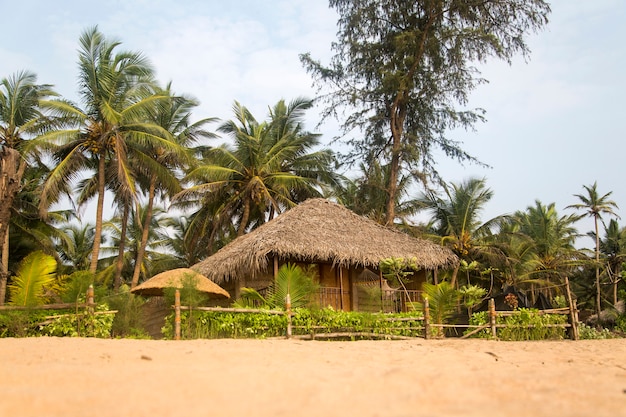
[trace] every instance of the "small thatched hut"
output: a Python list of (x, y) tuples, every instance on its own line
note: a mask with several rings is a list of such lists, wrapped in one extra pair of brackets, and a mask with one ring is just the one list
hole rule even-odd
[(264, 288), (272, 282), (279, 266), (287, 262), (316, 265), (318, 278), (322, 288), (321, 301), (326, 305), (345, 310), (359, 309), (359, 305), (356, 287), (363, 278), (372, 275), (368, 270), (375, 271), (378, 277), (379, 262), (383, 259), (392, 257), (410, 259), (414, 258), (422, 269), (412, 280), (410, 289), (417, 291), (426, 277), (427, 271), (453, 267), (459, 260), (450, 250), (428, 241), (414, 238), (398, 231), (387, 228), (359, 215), (340, 205), (324, 199), (309, 199), (249, 233), (236, 239), (213, 255), (191, 267), (231, 292), (232, 297), (237, 298), (241, 287)]

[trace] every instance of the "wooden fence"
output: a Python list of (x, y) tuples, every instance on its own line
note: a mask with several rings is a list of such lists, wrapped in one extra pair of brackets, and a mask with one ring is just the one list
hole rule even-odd
[[(82, 303), (60, 303), (32, 306), (0, 306), (0, 312), (5, 311), (33, 311), (56, 310), (62, 310), (75, 309), (77, 313), (73, 313), (49, 316), (43, 317), (44, 321), (37, 325), (44, 325), (52, 323), (54, 319), (65, 317), (88, 314), (93, 315), (99, 315), (116, 314), (118, 310), (100, 311), (95, 311), (96, 304), (94, 298), (94, 289), (92, 285), (90, 285), (86, 292), (86, 302)], [(83, 309), (84, 313), (78, 313), (79, 309)]]
[[(504, 324), (497, 324), (497, 317), (518, 314), (514, 311), (496, 311), (494, 299), (489, 299), (488, 318), (487, 325), (475, 325), (445, 324), (433, 323), (428, 299), (426, 297), (423, 301), (423, 317), (388, 318), (388, 320), (422, 322), (421, 326), (410, 327), (414, 330), (421, 330), (425, 339), (436, 337), (432, 329), (441, 329), (450, 328), (472, 330), (462, 335), (462, 339), (467, 338), (483, 330), (489, 330), (493, 338), (497, 340), (497, 329), (510, 327)], [(397, 339), (413, 339), (411, 337), (375, 333), (371, 332), (341, 332), (327, 333), (323, 332), (315, 333), (316, 328), (322, 331), (323, 327), (309, 328), (310, 333), (306, 335), (293, 335), (292, 314), (289, 296), (287, 296), (285, 310), (246, 309), (236, 308), (208, 307), (194, 307), (195, 311), (205, 311), (239, 313), (251, 313), (285, 315), (287, 319), (286, 337), (302, 339), (362, 337)], [(529, 325), (524, 327), (531, 328), (541, 327), (545, 328), (556, 327), (570, 330), (570, 339), (579, 340), (578, 325), (578, 310), (567, 285), (567, 294), (569, 306), (564, 308), (545, 310), (539, 310), (537, 314), (552, 314), (567, 315), (570, 323), (537, 326)], [(180, 293), (177, 289), (175, 297), (175, 324), (174, 328), (176, 341), (181, 339), (181, 320), (180, 315), (181, 311), (190, 309), (180, 305)]]

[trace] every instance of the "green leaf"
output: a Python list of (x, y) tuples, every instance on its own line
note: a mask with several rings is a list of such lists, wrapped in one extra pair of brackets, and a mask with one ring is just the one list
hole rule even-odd
[(57, 264), (55, 258), (40, 251), (36, 251), (24, 258), (19, 267), (16, 276), (12, 278), (12, 283), (9, 287), (10, 295), (10, 305), (23, 306), (34, 306), (44, 304), (44, 296), (45, 288), (53, 284), (55, 279)]

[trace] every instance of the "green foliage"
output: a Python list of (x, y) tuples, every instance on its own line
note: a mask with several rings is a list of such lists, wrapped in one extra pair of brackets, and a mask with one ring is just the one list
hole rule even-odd
[[(450, 283), (445, 281), (438, 284), (431, 284), (426, 282), (423, 284), (424, 298), (428, 298), (431, 315), (432, 319), (432, 323), (439, 324), (444, 324), (454, 313), (459, 297), (459, 292), (452, 287)], [(423, 310), (422, 306), (418, 306), (419, 310)]]
[(66, 282), (60, 295), (63, 302), (70, 303), (75, 303), (85, 299), (85, 296), (89, 286), (94, 284), (94, 277), (92, 273), (83, 270), (81, 271), (76, 271), (67, 277)]
[[(263, 338), (286, 335), (287, 320), (285, 316), (257, 313), (237, 313), (196, 311), (192, 313), (184, 310), (181, 314), (181, 336), (186, 339), (211, 338)], [(161, 330), (166, 339), (174, 339), (174, 314), (172, 313), (166, 319), (165, 325)]]
[(21, 337), (34, 336), (36, 335), (37, 323), (44, 321), (45, 317), (52, 314), (58, 314), (58, 312), (49, 311), (4, 311), (0, 312), (0, 337)]
[[(73, 312), (69, 310), (29, 310), (25, 311), (6, 311), (0, 313), (0, 337), (23, 337), (46, 336), (96, 337), (107, 338), (111, 336), (112, 323), (114, 319), (114, 314), (90, 314), (86, 312)], [(96, 311), (105, 312), (109, 310), (107, 306), (103, 304), (96, 307)]]
[[(502, 328), (498, 327), (497, 331), (497, 335), (500, 340), (516, 341), (525, 340), (534, 340), (563, 339), (565, 336), (566, 327), (548, 327), (548, 325), (559, 325), (566, 324), (568, 319), (566, 315), (549, 314), (539, 314), (539, 310), (522, 308), (509, 315), (498, 315), (496, 321), (497, 324), (507, 326)], [(486, 325), (488, 322), (488, 311), (474, 313), (471, 318), (469, 324), (476, 326)], [(472, 336), (474, 337), (483, 338), (491, 338), (491, 333), (490, 329), (484, 329)], [(470, 328), (467, 332), (474, 330)]]
[(120, 293), (108, 298), (109, 307), (113, 310), (117, 310), (112, 323), (111, 334), (114, 337), (149, 338), (143, 326), (143, 311), (142, 307), (145, 303), (144, 299), (131, 293), (126, 285), (120, 288)]
[(419, 269), (415, 258), (409, 259), (391, 257), (391, 258), (382, 259), (379, 264), (379, 266), (384, 276), (392, 285), (396, 284), (403, 285), (411, 281), (407, 280), (414, 272)]
[(467, 308), (471, 308), (479, 303), (486, 294), (487, 293), (486, 289), (476, 285), (468, 285), (460, 288), (459, 292), (462, 298), (464, 304)]
[(626, 313), (622, 313), (622, 314), (618, 316), (615, 322), (615, 330), (622, 332), (622, 333), (626, 333)]
[(236, 301), (234, 305), (238, 307), (251, 307), (255, 305), (255, 301), (260, 302), (263, 308), (283, 310), (285, 306), (285, 301), (288, 293), (290, 296), (292, 308), (309, 307), (313, 304), (315, 295), (319, 288), (319, 284), (316, 283), (312, 274), (293, 264), (286, 264), (280, 267), (275, 281), (269, 287), (265, 297), (261, 296), (256, 290), (248, 288), (243, 289), (241, 299)]
[[(64, 337), (68, 336), (73, 337), (86, 337), (111, 338), (111, 331), (114, 318), (114, 314), (94, 314), (86, 313), (84, 314), (65, 314), (52, 320), (52, 322), (39, 325), (37, 331), (38, 335)], [(97, 306), (96, 311), (101, 312), (109, 311), (108, 306), (102, 304)]]
[(600, 330), (593, 327), (588, 326), (583, 323), (579, 323), (578, 332), (579, 330), (579, 338), (583, 340), (609, 339), (613, 338), (612, 333), (608, 329), (604, 328)]
[[(314, 333), (323, 339), (323, 333), (346, 332), (365, 332), (383, 335), (417, 336), (422, 334), (422, 317), (419, 313), (384, 314), (336, 311), (330, 308), (308, 310), (300, 308), (294, 311), (292, 322), (294, 335), (306, 335)], [(196, 323), (191, 322), (189, 312), (181, 312), (181, 332), (185, 338), (262, 338), (282, 336), (286, 335), (287, 320), (284, 315), (273, 315), (261, 313), (240, 313), (195, 311), (193, 318)], [(165, 337), (171, 339), (174, 335), (174, 313), (167, 317), (165, 326), (162, 331)]]
[(32, 306), (41, 305), (46, 302), (45, 294), (46, 288), (54, 285), (57, 262), (53, 257), (40, 251), (36, 251), (26, 256), (20, 264), (16, 275), (12, 280), (12, 284), (8, 286), (10, 293), (10, 300), (8, 304), (18, 306)]
[(563, 295), (558, 295), (553, 298), (552, 303), (553, 307), (556, 308), (563, 308), (568, 307), (567, 298)]

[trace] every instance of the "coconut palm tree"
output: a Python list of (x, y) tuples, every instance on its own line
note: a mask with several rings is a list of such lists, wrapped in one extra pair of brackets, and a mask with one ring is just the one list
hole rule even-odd
[[(442, 243), (449, 246), (460, 258), (470, 262), (474, 260), (487, 249), (481, 239), (490, 233), (490, 228), (502, 220), (503, 216), (496, 217), (485, 222), (481, 222), (480, 215), (486, 204), (492, 198), (493, 193), (486, 185), (485, 179), (470, 178), (461, 183), (452, 183), (444, 188), (446, 198), (441, 198), (434, 192), (423, 193), (417, 200), (420, 205), (433, 216), (432, 225), (436, 234), (441, 237)], [(457, 283), (458, 265), (453, 272), (451, 283), (454, 289)]]
[(596, 312), (600, 317), (601, 307), (601, 297), (600, 270), (600, 251), (599, 228), (598, 222), (602, 220), (602, 215), (605, 214), (619, 218), (613, 209), (619, 209), (615, 201), (608, 199), (612, 193), (611, 191), (601, 196), (597, 189), (597, 181), (590, 186), (583, 186), (587, 194), (574, 194), (580, 201), (580, 203), (571, 205), (566, 207), (585, 211), (588, 216), (593, 218), (594, 222), (595, 246), (595, 270), (596, 292)]
[(539, 283), (561, 283), (562, 278), (575, 267), (579, 265), (583, 256), (574, 246), (575, 241), (578, 236), (574, 223), (580, 218), (574, 215), (559, 216), (554, 203), (546, 205), (537, 200), (534, 206), (530, 206), (524, 211), (518, 211), (513, 216), (513, 220), (519, 227), (519, 233), (529, 238), (531, 243), (530, 256), (526, 256), (525, 261), (526, 274), (523, 278)]
[(618, 285), (622, 278), (621, 273), (623, 264), (626, 259), (626, 228), (622, 228), (615, 219), (611, 219), (608, 226), (604, 228), (604, 238), (599, 241), (601, 254), (606, 258), (606, 273), (613, 287), (613, 305), (617, 304), (618, 300)]
[(57, 250), (63, 266), (67, 269), (66, 273), (71, 273), (77, 271), (84, 271), (88, 270), (90, 263), (89, 256), (92, 250), (95, 229), (93, 224), (69, 223), (61, 228), (67, 238), (58, 244)]
[(176, 96), (171, 89), (171, 83), (159, 93), (170, 98), (166, 101), (157, 102), (149, 111), (149, 120), (170, 133), (173, 141), (179, 148), (174, 152), (163, 147), (147, 144), (138, 148), (136, 157), (141, 161), (138, 165), (141, 169), (143, 188), (147, 190), (147, 201), (141, 240), (131, 282), (131, 289), (139, 283), (139, 277), (149, 235), (149, 226), (152, 220), (153, 206), (157, 192), (166, 197), (171, 197), (182, 189), (180, 182), (175, 174), (177, 170), (181, 171), (192, 164), (192, 159), (186, 150), (203, 139), (214, 138), (215, 134), (204, 129), (205, 125), (217, 120), (213, 118), (207, 118), (191, 123), (191, 111), (199, 104), (196, 100), (187, 96)]
[(53, 152), (55, 166), (42, 189), (41, 208), (43, 212), (60, 198), (61, 187), (84, 171), (93, 171), (93, 183), (96, 187), (93, 195), (97, 195), (94, 241), (90, 264), (90, 272), (96, 273), (101, 242), (105, 193), (107, 186), (107, 172), (115, 172), (115, 191), (124, 190), (129, 195), (136, 195), (134, 171), (129, 163), (128, 156), (136, 145), (158, 144), (169, 150), (173, 148), (170, 133), (146, 119), (146, 111), (154, 102), (169, 99), (154, 92), (153, 71), (148, 61), (141, 53), (118, 51), (119, 41), (106, 39), (96, 26), (84, 32), (80, 38), (79, 61), (79, 90), (84, 109), (72, 105), (58, 106), (57, 110), (75, 118), (76, 126), (71, 130), (59, 130), (43, 136), (40, 142)]
[(210, 228), (214, 231), (228, 230), (231, 222), (235, 223), (237, 236), (243, 235), (249, 228), (258, 226), (284, 210), (309, 197), (322, 195), (320, 190), (332, 175), (331, 165), (333, 161), (331, 152), (327, 150), (312, 152), (313, 148), (318, 145), (318, 135), (304, 131), (302, 126), (304, 111), (311, 107), (311, 101), (297, 98), (287, 106), (282, 100), (271, 109), (270, 120), (266, 122), (258, 122), (247, 108), (236, 102), (233, 107), (236, 118), (220, 125), (219, 131), (228, 135), (234, 142), (234, 146), (224, 145), (209, 150), (203, 163), (188, 174), (186, 180), (195, 184), (175, 196), (179, 202), (194, 203), (201, 207), (211, 207), (214, 215), (209, 217), (211, 222)]
[(37, 78), (34, 73), (26, 71), (20, 71), (0, 81), (0, 178), (4, 179), (0, 184), (0, 242), (0, 252), (2, 259), (0, 270), (0, 306), (4, 303), (8, 271), (8, 244), (9, 234), (8, 230), (12, 214), (14, 200), (22, 188), (22, 180), (28, 165), (30, 153), (26, 146), (27, 142), (45, 130), (52, 127), (55, 120), (46, 111), (47, 105), (57, 95), (48, 84), (37, 84)]

